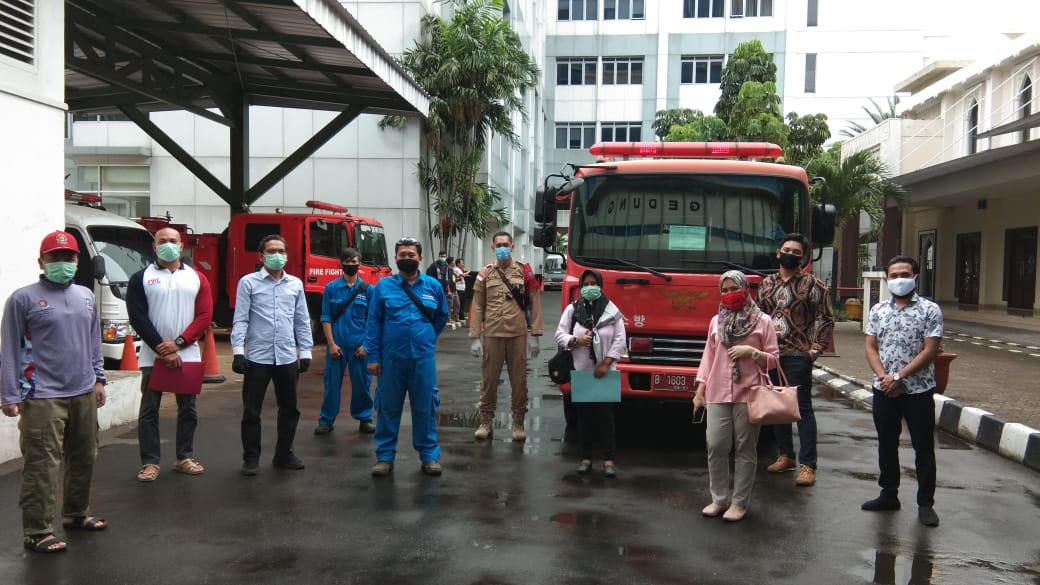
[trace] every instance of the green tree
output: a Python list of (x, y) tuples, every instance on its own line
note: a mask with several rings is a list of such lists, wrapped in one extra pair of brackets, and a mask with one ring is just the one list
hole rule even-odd
[[(872, 121), (875, 126), (887, 119), (898, 117), (897, 108), (900, 101), (899, 96), (892, 96), (887, 98), (887, 103), (884, 107), (871, 97), (870, 101), (872, 109), (862, 105), (862, 109)], [(866, 125), (853, 121), (849, 121), (845, 129), (838, 132), (842, 136), (850, 138), (855, 137), (870, 128)]]
[(682, 126), (693, 122), (698, 115), (704, 116), (699, 110), (694, 110), (687, 108), (677, 108), (673, 109), (660, 110), (656, 113), (652, 128), (655, 134), (658, 138), (663, 140), (668, 136), (673, 126)]
[(787, 118), (788, 132), (787, 136), (788, 144), (785, 154), (786, 162), (793, 165), (804, 166), (823, 153), (822, 145), (831, 136), (826, 114), (821, 114), (800, 116), (794, 112), (789, 112)]
[(692, 116), (689, 121), (683, 124), (671, 126), (668, 134), (664, 137), (664, 141), (688, 141), (697, 142), (726, 141), (730, 140), (730, 132), (725, 121), (715, 116), (705, 114), (699, 110), (692, 110)]
[[(430, 110), (423, 126), (426, 155), (417, 165), (420, 183), (431, 196), (431, 206), (439, 217), (432, 230), (446, 251), (451, 241), (465, 233), (478, 234), (480, 225), (501, 225), (510, 219), (497, 204), (501, 196), (491, 187), (477, 183), (476, 177), (490, 137), (497, 133), (514, 144), (518, 143), (511, 116), (517, 112), (527, 119), (522, 97), (524, 92), (535, 87), (540, 73), (536, 64), (524, 49), (520, 38), (502, 17), (503, 0), (444, 0), (454, 10), (450, 21), (433, 14), (422, 19), (420, 36), (413, 47), (405, 51), (401, 63), (431, 97)], [(395, 120), (385, 117), (380, 127), (395, 127)]]
[(782, 147), (786, 147), (788, 130), (780, 106), (781, 102), (775, 83), (769, 82), (760, 83), (755, 81), (748, 81), (742, 85), (738, 98), (730, 112), (727, 125), (734, 140), (741, 141), (764, 141), (776, 143)]
[(715, 115), (724, 120), (729, 121), (733, 110), (737, 103), (743, 85), (750, 81), (775, 84), (777, 80), (776, 73), (777, 69), (771, 55), (767, 53), (759, 40), (750, 40), (738, 45), (723, 68), (721, 75), (721, 95), (714, 109)]

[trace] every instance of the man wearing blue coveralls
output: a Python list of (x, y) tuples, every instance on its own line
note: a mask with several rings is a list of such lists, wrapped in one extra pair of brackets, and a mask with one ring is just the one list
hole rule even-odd
[(377, 462), (372, 469), (372, 476), (387, 476), (393, 471), (394, 462), (404, 400), (407, 392), (411, 406), (413, 446), (419, 452), (422, 472), (432, 476), (441, 476), (440, 451), (436, 433), (435, 414), (439, 401), (436, 385), (435, 347), (437, 338), (444, 328), (448, 317), (448, 308), (443, 286), (437, 279), (419, 273), (419, 266), (422, 259), (422, 244), (414, 238), (403, 238), (395, 243), (395, 259), (400, 274), (382, 279), (372, 289), (364, 347), (367, 351), (368, 371), (379, 378), (376, 394), (375, 407), (377, 413), (375, 435)]
[(357, 276), (360, 266), (360, 254), (355, 248), (347, 248), (340, 253), (340, 260), (343, 277), (332, 281), (326, 285), (322, 299), (321, 325), (328, 344), (324, 373), (324, 393), (318, 423), (314, 433), (321, 436), (332, 431), (335, 420), (340, 411), (341, 393), (344, 374), (349, 371), (351, 387), (350, 415), (359, 422), (359, 432), (369, 434), (375, 431), (372, 422), (371, 376), (366, 369), (364, 341), (368, 310), (368, 285)]

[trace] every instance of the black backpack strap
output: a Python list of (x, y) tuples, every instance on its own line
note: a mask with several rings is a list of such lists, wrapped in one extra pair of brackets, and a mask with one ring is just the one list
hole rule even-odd
[(358, 287), (347, 300), (332, 317), (332, 323), (335, 323), (341, 317), (354, 301), (358, 295), (366, 289), (367, 289), (367, 282), (361, 280)]
[(409, 287), (402, 277), (398, 282), (419, 310), (432, 325), (434, 321), (433, 315), (421, 302), (412, 290), (410, 286)]

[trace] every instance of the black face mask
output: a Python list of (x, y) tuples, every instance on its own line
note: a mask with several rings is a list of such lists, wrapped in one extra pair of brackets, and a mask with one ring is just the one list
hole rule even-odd
[(418, 260), (405, 258), (397, 260), (396, 263), (398, 269), (401, 273), (408, 274), (412, 274), (418, 271), (419, 265)]
[(780, 253), (779, 256), (779, 265), (787, 269), (793, 269), (798, 268), (801, 264), (802, 260), (801, 256), (797, 256), (792, 254)]
[(360, 266), (355, 264), (342, 264), (341, 266), (343, 273), (349, 276), (353, 276), (357, 274), (359, 270)]

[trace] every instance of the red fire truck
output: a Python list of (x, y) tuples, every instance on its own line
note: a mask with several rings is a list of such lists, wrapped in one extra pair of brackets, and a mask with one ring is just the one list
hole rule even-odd
[[(536, 200), (534, 244), (548, 249), (555, 242), (557, 206), (569, 206), (569, 226), (566, 275), (562, 287), (563, 306), (577, 298), (581, 272), (590, 267), (603, 273), (605, 292), (625, 315), (629, 351), (619, 362), (623, 400), (689, 401), (693, 395), (695, 376), (706, 341), (708, 323), (717, 312), (720, 299), (718, 275), (733, 268), (745, 272), (755, 289), (766, 274), (777, 271), (775, 252), (784, 233), (805, 233), (818, 248), (834, 241), (834, 206), (809, 204), (809, 183), (804, 168), (754, 160), (779, 158), (781, 147), (767, 143), (649, 143), (597, 143), (589, 149), (597, 163), (570, 165), (574, 173), (549, 175)], [(565, 411), (570, 421), (569, 385), (563, 385)]]
[(303, 280), (315, 335), (320, 336), (321, 328), (316, 326), (321, 310), (321, 298), (326, 284), (341, 276), (339, 253), (343, 248), (354, 247), (362, 254), (362, 265), (359, 275), (371, 284), (392, 273), (388, 264), (387, 247), (383, 227), (378, 220), (351, 215), (346, 207), (319, 201), (307, 201), (312, 213), (250, 213), (233, 215), (227, 228), (221, 233), (194, 234), (187, 225), (172, 223), (169, 217), (144, 217), (139, 221), (153, 234), (163, 227), (173, 227), (182, 234), (186, 258), (210, 280), (214, 298), (214, 320), (218, 325), (227, 326), (231, 323), (238, 281), (244, 275), (260, 269), (259, 244), (264, 235), (277, 234), (287, 240), (288, 260), (285, 270)]

